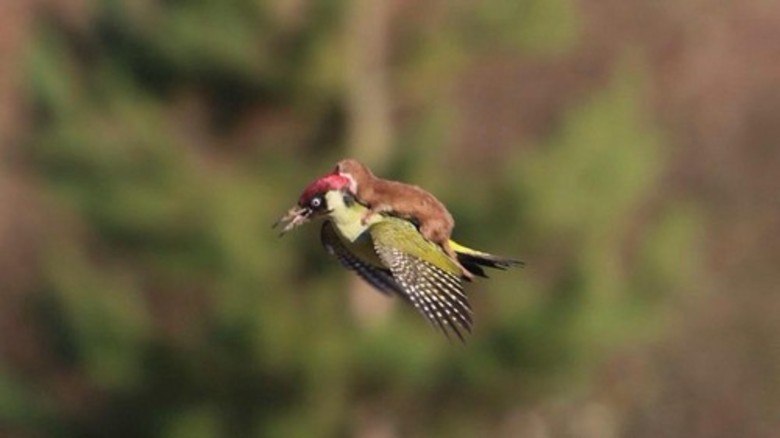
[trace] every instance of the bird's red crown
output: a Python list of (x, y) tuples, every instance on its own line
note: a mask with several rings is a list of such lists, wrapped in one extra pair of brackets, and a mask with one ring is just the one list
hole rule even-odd
[(339, 190), (349, 185), (349, 179), (336, 173), (330, 173), (316, 180), (308, 185), (304, 190), (299, 198), (298, 205), (302, 206), (306, 206), (309, 202), (313, 198), (319, 194), (332, 190)]

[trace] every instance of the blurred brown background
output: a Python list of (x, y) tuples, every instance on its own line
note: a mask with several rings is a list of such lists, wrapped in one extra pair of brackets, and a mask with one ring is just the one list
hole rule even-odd
[[(780, 273), (780, 147), (780, 4), (770, 0), (718, 1), (561, 0), (407, 1), (3, 0), (0, 11), (0, 436), (309, 436), (752, 437), (775, 436), (780, 425)], [(448, 343), (411, 310), (364, 288), (321, 249), (316, 225), (279, 240), (268, 226), (297, 199), (301, 187), (346, 155), (371, 163), (378, 174), (423, 184), (447, 203), (458, 221), (455, 238), (469, 245), (526, 260), (526, 269), (501, 273), (469, 286), (477, 317), (476, 330), (466, 347)]]

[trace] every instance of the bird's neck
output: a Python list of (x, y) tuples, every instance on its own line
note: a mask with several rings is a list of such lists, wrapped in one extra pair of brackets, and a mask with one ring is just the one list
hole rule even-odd
[(342, 194), (336, 191), (331, 191), (326, 195), (328, 207), (331, 211), (330, 216), (339, 234), (350, 242), (354, 242), (373, 224), (381, 220), (381, 216), (377, 215), (373, 215), (363, 224), (362, 219), (367, 210), (367, 208), (357, 203), (347, 206), (344, 202)]

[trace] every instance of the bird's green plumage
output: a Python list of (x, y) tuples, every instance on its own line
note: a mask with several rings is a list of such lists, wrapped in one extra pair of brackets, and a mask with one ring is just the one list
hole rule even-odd
[(331, 210), (330, 215), (340, 235), (347, 241), (355, 244), (353, 249), (367, 262), (376, 265), (378, 260), (375, 251), (366, 251), (366, 232), (367, 230), (374, 245), (396, 248), (410, 255), (432, 264), (445, 271), (460, 276), (460, 267), (449, 258), (438, 245), (426, 240), (412, 223), (406, 220), (390, 216), (385, 216), (374, 214), (362, 225), (361, 220), (366, 212), (367, 208), (356, 202), (349, 205), (345, 203), (343, 193), (336, 191), (331, 191), (326, 194), (327, 207)]
[(437, 326), (445, 333), (454, 333), (462, 340), (462, 331), (470, 331), (472, 323), (470, 306), (463, 290), (460, 268), (436, 245), (424, 239), (415, 226), (409, 221), (389, 216), (373, 215), (363, 221), (367, 209), (342, 192), (330, 190), (325, 196), (330, 221), (324, 224), (321, 236), (324, 246), (339, 259), (344, 266), (353, 270), (365, 280), (383, 292), (395, 292), (409, 302), (433, 324)]

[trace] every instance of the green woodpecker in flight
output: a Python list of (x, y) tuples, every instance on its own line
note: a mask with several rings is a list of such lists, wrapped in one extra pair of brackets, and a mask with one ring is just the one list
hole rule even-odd
[[(457, 257), (457, 263), (437, 244), (425, 239), (413, 222), (386, 214), (366, 214), (368, 209), (359, 203), (348, 189), (350, 180), (336, 173), (327, 175), (315, 181), (306, 188), (295, 206), (273, 226), (285, 223), (282, 234), (319, 216), (328, 217), (321, 227), (321, 241), (328, 252), (333, 255), (347, 268), (353, 271), (378, 290), (389, 295), (397, 295), (412, 305), (432, 323), (446, 333), (453, 332), (463, 341), (463, 331), (470, 332), (472, 327), (472, 311), (463, 289), (463, 281), (473, 276), (487, 277), (483, 267), (502, 269), (522, 264), (522, 262), (477, 251), (463, 246), (453, 241), (449, 242)], [(472, 276), (462, 275), (464, 267)]]

